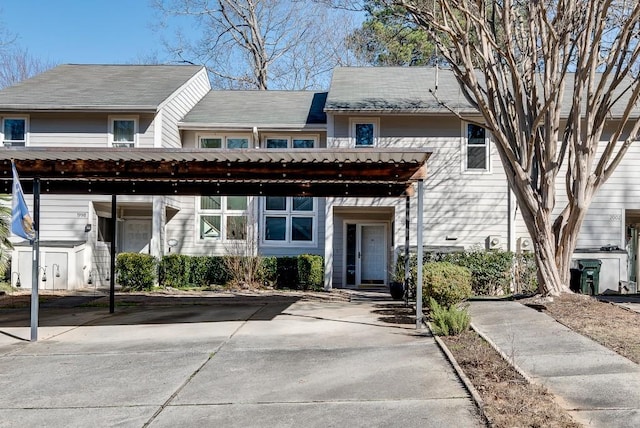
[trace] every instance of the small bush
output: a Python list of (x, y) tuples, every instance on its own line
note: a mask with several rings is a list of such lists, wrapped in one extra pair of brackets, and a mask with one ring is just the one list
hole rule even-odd
[[(440, 253), (434, 252), (424, 252), (423, 263), (434, 262), (447, 262), (468, 268), (471, 272), (471, 283), (473, 294), (487, 296), (503, 295), (511, 292), (512, 277), (514, 285), (514, 292), (524, 293), (533, 292), (537, 289), (536, 268), (534, 257), (532, 253), (522, 254), (515, 254), (504, 251), (488, 251), (475, 250), (471, 251), (461, 251)], [(417, 254), (410, 254), (410, 269), (409, 286), (415, 287), (417, 275)], [(404, 254), (399, 254), (396, 263), (394, 271), (394, 278), (403, 283), (404, 273)]]
[(470, 324), (470, 316), (465, 308), (460, 308), (453, 306), (446, 308), (440, 305), (432, 297), (429, 301), (430, 312), (434, 334), (443, 336), (458, 335), (468, 329)]
[(276, 262), (277, 282), (277, 287), (282, 288), (297, 289), (298, 283), (298, 262), (297, 257), (278, 257)]
[(423, 299), (426, 304), (428, 298), (433, 298), (437, 303), (446, 308), (453, 306), (472, 296), (471, 281), (471, 272), (467, 268), (447, 262), (431, 262), (425, 264), (423, 270)]
[(277, 282), (277, 257), (273, 256), (269, 256), (267, 257), (263, 257), (262, 260), (260, 276), (260, 281), (266, 286), (275, 286)]
[(165, 287), (182, 288), (188, 286), (190, 281), (190, 268), (192, 257), (178, 254), (169, 254), (161, 258), (159, 265), (159, 282), (160, 286)]
[(152, 256), (147, 254), (133, 253), (121, 253), (117, 255), (116, 264), (116, 273), (119, 283), (124, 289), (133, 291), (150, 290), (155, 285), (157, 269), (157, 260)]
[(298, 283), (304, 291), (309, 289), (316, 290), (321, 288), (323, 284), (324, 273), (323, 270), (323, 259), (321, 256), (308, 254), (302, 254), (297, 257), (297, 271)]
[(229, 281), (233, 286), (247, 287), (251, 288), (260, 285), (261, 264), (262, 260), (260, 256), (228, 255), (223, 258), (225, 268), (229, 275)]
[(490, 251), (472, 250), (474, 251), (446, 253), (442, 255), (441, 260), (468, 268), (471, 272), (471, 284), (474, 295), (491, 296), (509, 294), (510, 290), (511, 276), (511, 268), (514, 257), (512, 253), (503, 251)]

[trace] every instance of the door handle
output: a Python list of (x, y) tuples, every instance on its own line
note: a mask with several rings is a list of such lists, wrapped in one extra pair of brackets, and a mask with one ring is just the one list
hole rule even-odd
[(358, 259), (362, 258), (361, 257), (361, 253), (359, 251), (358, 253)]

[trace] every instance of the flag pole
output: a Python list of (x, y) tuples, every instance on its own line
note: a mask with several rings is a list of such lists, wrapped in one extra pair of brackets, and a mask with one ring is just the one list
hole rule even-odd
[(40, 257), (39, 252), (39, 234), (40, 212), (40, 179), (37, 177), (33, 179), (33, 189), (34, 225), (33, 225), (35, 236), (32, 242), (32, 282), (31, 305), (31, 341), (33, 342), (37, 341), (38, 335), (38, 322), (39, 298), (38, 294)]

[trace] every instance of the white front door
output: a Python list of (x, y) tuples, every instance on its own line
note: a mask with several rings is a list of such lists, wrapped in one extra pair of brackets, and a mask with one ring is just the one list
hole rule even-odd
[(387, 248), (386, 241), (386, 225), (382, 224), (366, 225), (362, 224), (357, 226), (357, 238), (358, 258), (356, 266), (356, 280), (358, 285), (384, 285), (386, 281)]
[(148, 219), (128, 219), (124, 221), (122, 236), (122, 245), (121, 252), (148, 253), (149, 251), (149, 246), (151, 238), (151, 230), (152, 222)]

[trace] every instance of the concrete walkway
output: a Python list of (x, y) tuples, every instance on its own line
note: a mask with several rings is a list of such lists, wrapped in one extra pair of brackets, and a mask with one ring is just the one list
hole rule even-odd
[(29, 337), (28, 310), (0, 309), (0, 427), (86, 427), (91, 426), (150, 427), (410, 427), (483, 426), (476, 408), (432, 337), (416, 333), (412, 323), (403, 324), (399, 303), (369, 300), (365, 297), (353, 302), (306, 301), (295, 298), (250, 300), (239, 298), (188, 301), (177, 299), (151, 305), (118, 307), (116, 313), (109, 316), (105, 307), (41, 307), (40, 341), (32, 343), (23, 340)]
[(587, 426), (600, 427), (640, 427), (640, 366), (589, 339), (565, 327), (547, 315), (516, 302), (492, 301), (477, 301), (471, 303), (470, 310), (474, 327), (500, 350), (522, 372), (534, 381), (547, 387), (576, 420)]

